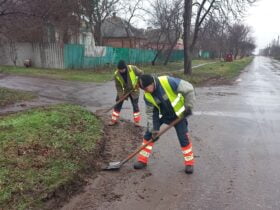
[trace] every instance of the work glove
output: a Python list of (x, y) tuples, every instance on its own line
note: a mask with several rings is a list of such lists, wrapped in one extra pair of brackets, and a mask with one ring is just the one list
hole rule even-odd
[(140, 87), (139, 81), (138, 81), (135, 86), (134, 89), (136, 92)]
[(159, 131), (158, 130), (153, 130), (152, 132), (152, 136), (153, 142), (155, 142), (160, 138), (158, 137)]
[(190, 117), (188, 116), (192, 115), (192, 111), (190, 107), (189, 106), (185, 107), (184, 116), (185, 117)]

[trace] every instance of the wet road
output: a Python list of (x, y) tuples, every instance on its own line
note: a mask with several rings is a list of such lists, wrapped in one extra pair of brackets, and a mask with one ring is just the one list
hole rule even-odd
[[(112, 189), (119, 197), (106, 202), (100, 202), (98, 209), (219, 209), (239, 210), (244, 209), (280, 209), (280, 115), (280, 62), (265, 57), (256, 57), (241, 75), (233, 86), (227, 86), (196, 88), (197, 98), (195, 115), (190, 118), (190, 126), (196, 158), (195, 174), (191, 175), (183, 174), (183, 159), (177, 138), (174, 130), (170, 131), (156, 143), (148, 168), (143, 171), (137, 171), (131, 170), (131, 161), (120, 170), (128, 172), (126, 177), (120, 177), (119, 173), (102, 172), (92, 184), (86, 187), (85, 192), (73, 198), (63, 209), (92, 209), (91, 202), (94, 198), (88, 190), (98, 190), (107, 179), (115, 179)], [(36, 91), (43, 97), (47, 96), (49, 100), (56, 102), (60, 99), (84, 105), (89, 109), (94, 111), (99, 108), (108, 106), (113, 101), (111, 96), (115, 94), (113, 82), (100, 85), (92, 84), (68, 82), (31, 78), (9, 76), (0, 79), (0, 86)], [(126, 103), (123, 117), (131, 118), (130, 104)], [(144, 106), (141, 99), (141, 106), (144, 111)]]

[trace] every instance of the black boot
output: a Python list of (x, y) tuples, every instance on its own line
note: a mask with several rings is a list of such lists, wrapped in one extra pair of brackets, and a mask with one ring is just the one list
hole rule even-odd
[(192, 174), (194, 170), (194, 169), (193, 165), (186, 165), (185, 168), (185, 173), (188, 174)]
[(148, 164), (138, 161), (134, 163), (134, 169), (142, 169), (146, 167), (147, 165)]

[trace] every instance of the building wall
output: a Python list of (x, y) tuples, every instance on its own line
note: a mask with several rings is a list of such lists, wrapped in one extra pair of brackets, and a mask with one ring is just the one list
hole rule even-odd
[(122, 48), (143, 48), (144, 44), (144, 40), (143, 39), (135, 38), (103, 38), (103, 45), (106, 46)]
[(121, 47), (123, 46), (123, 42), (122, 39), (107, 38), (103, 38), (103, 45), (106, 46), (117, 47)]
[(32, 47), (30, 44), (26, 43), (19, 43), (21, 44), (15, 43), (14, 43), (3, 44), (0, 50), (1, 54), (0, 53), (1, 64), (4, 65), (14, 65), (14, 60), (15, 62), (15, 64), (19, 66), (23, 66), (23, 63), (25, 59), (29, 59), (33, 53), (32, 52)]

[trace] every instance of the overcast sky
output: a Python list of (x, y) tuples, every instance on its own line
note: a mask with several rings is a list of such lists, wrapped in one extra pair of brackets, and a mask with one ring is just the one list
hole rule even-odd
[(277, 38), (280, 34), (280, 0), (259, 0), (256, 4), (256, 5), (252, 7), (248, 10), (248, 14), (245, 21), (247, 25), (251, 26), (254, 32), (253, 36), (256, 38), (256, 42), (258, 49), (260, 49), (266, 47), (273, 39), (277, 39)]
[[(254, 6), (250, 7), (246, 13), (245, 24), (252, 27), (253, 33), (254, 38), (255, 36), (257, 47), (256, 51), (258, 54), (258, 50), (266, 47), (273, 39), (277, 39), (278, 36), (280, 36), (280, 0), (257, 0), (257, 3), (254, 4)], [(134, 24), (138, 27), (146, 28), (147, 24), (143, 21), (136, 19)]]

